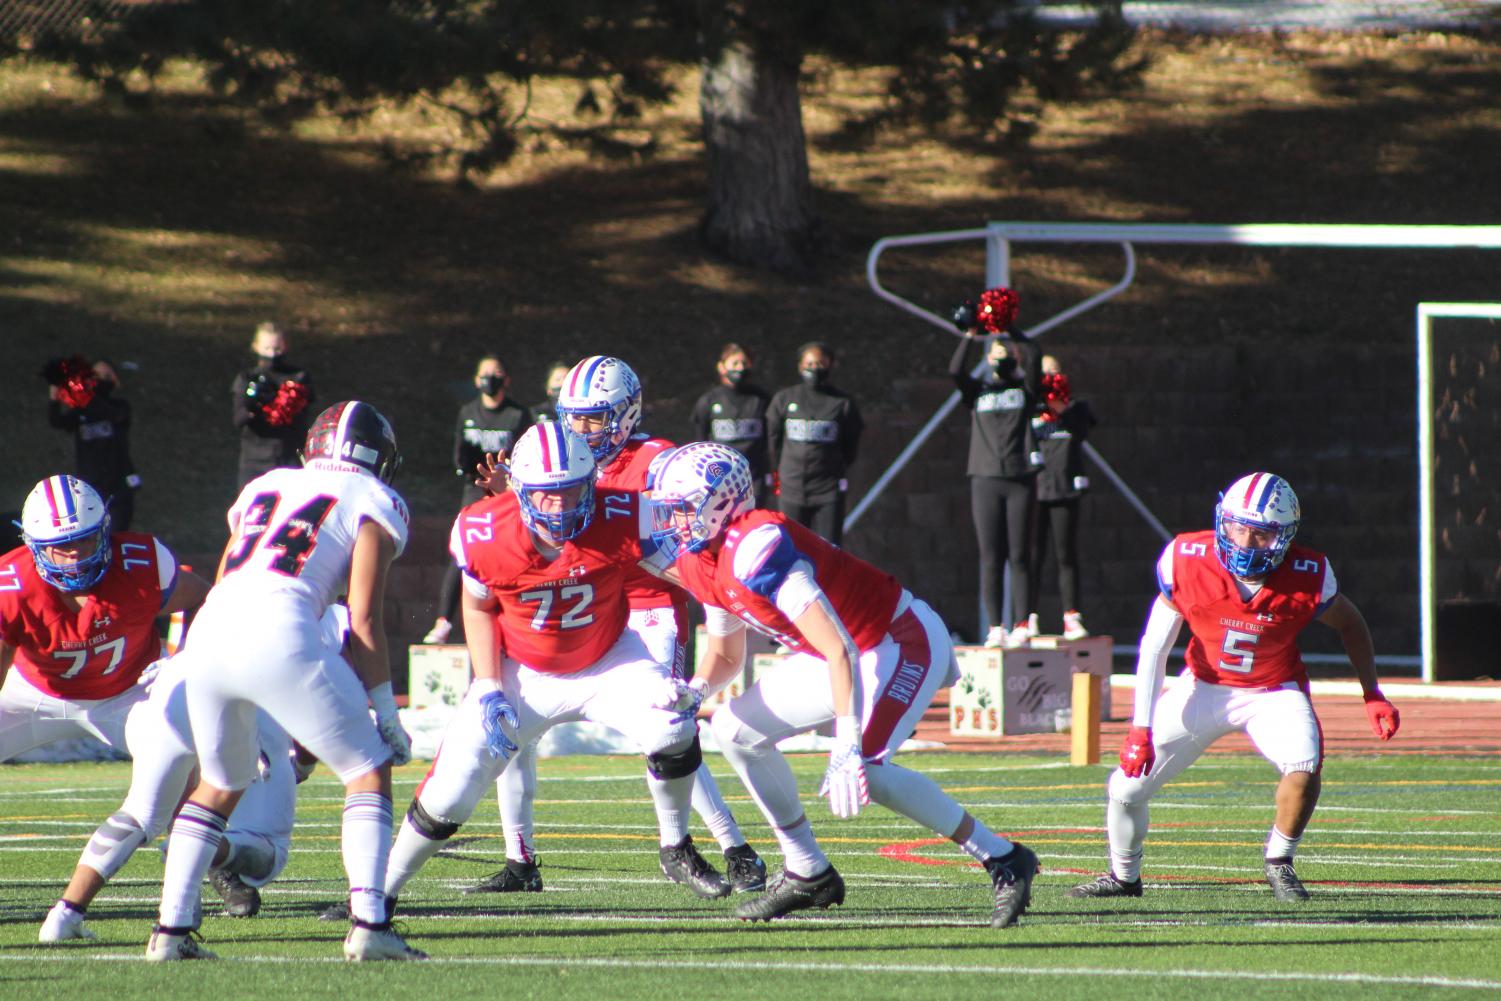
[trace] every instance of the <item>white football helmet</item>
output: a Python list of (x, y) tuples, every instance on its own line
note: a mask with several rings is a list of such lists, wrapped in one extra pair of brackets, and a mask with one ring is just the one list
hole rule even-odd
[[(56, 475), (43, 480), (33, 488), (23, 505), (21, 524), (24, 542), (32, 554), (38, 574), (48, 583), (61, 590), (70, 592), (85, 591), (94, 586), (106, 571), (111, 560), (110, 531), (111, 520), (105, 503), (90, 485), (70, 475)], [(49, 553), (52, 547), (75, 546), (86, 549), (82, 543), (93, 537), (93, 549), (67, 562), (57, 562)]]
[(658, 470), (651, 491), (654, 537), (676, 539), (690, 552), (702, 551), (733, 520), (754, 509), (753, 483), (748, 462), (740, 452), (721, 443), (697, 442), (675, 449)]
[[(518, 494), (523, 521), (534, 532), (558, 543), (574, 538), (585, 530), (592, 519), (596, 462), (586, 441), (559, 423), (542, 420), (529, 428), (514, 445), (507, 468), (510, 488)], [(532, 495), (537, 492), (562, 493), (576, 487), (581, 488), (575, 501), (570, 501), (564, 510), (543, 511), (537, 505)]]
[(641, 383), (631, 368), (619, 359), (606, 356), (590, 356), (577, 363), (565, 377), (556, 407), (560, 420), (568, 424), (573, 417), (604, 417), (606, 422), (602, 429), (587, 434), (586, 439), (597, 462), (604, 463), (615, 455), (635, 431), (642, 414)]
[[(1252, 579), (1265, 575), (1280, 565), (1299, 527), (1301, 515), (1299, 500), (1286, 480), (1269, 473), (1257, 472), (1239, 478), (1224, 491), (1215, 510), (1216, 551), (1221, 564), (1237, 578)], [(1229, 539), (1226, 529), (1231, 522), (1272, 531), (1276, 534), (1271, 545), (1265, 548), (1240, 547)]]

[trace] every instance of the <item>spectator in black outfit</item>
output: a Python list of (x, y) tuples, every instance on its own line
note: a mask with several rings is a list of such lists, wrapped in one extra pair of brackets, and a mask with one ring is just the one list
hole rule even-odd
[(810, 342), (798, 349), (800, 384), (782, 389), (773, 396), (767, 408), (767, 432), (769, 451), (776, 461), (780, 511), (836, 545), (841, 543), (847, 490), (846, 470), (854, 460), (864, 424), (854, 400), (828, 382), (835, 359), (833, 349), (821, 342)]
[(1035, 620), (1043, 554), (1051, 536), (1058, 567), (1058, 579), (1062, 605), (1062, 636), (1068, 640), (1088, 636), (1080, 610), (1078, 575), (1077, 536), (1080, 505), (1089, 484), (1084, 471), (1083, 443), (1097, 421), (1086, 401), (1073, 399), (1068, 379), (1054, 356), (1042, 357), (1042, 410), (1033, 420), (1033, 430), (1042, 454), (1043, 467), (1038, 479), (1038, 529), (1032, 566), (1029, 608)]
[(752, 475), (757, 508), (766, 508), (770, 492), (771, 475), (766, 430), (766, 413), (771, 395), (750, 380), (753, 358), (749, 351), (731, 341), (723, 346), (716, 366), (719, 382), (699, 398), (692, 411), (692, 424), (696, 438), (726, 444), (746, 456)]
[[(973, 410), (967, 471), (971, 481), (972, 510), (981, 562), (981, 595), (989, 630), (983, 643), (990, 647), (1025, 645), (1035, 632), (1026, 617), (1019, 615), (1010, 633), (1004, 627), (1007, 610), (1002, 608), (1005, 569), (1010, 566), (1013, 611), (1017, 613), (1029, 594), (1032, 523), (1037, 473), (1031, 423), (1041, 379), (1039, 354), (1025, 336), (1010, 329), (1011, 315), (982, 325), (956, 311), (955, 321), (965, 332), (948, 368), (966, 406)], [(988, 341), (986, 370), (979, 379), (971, 375), (967, 359), (969, 345), (978, 340)]]
[(257, 364), (235, 376), (231, 390), (234, 401), (234, 425), (241, 433), (238, 479), (240, 487), (275, 467), (299, 467), (298, 451), (304, 443), (311, 418), (317, 411), (311, 407), (314, 399), (312, 381), (307, 371), (287, 361), (288, 339), (273, 323), (265, 322), (257, 327), (250, 347)]
[(567, 374), (572, 368), (570, 364), (559, 361), (555, 361), (550, 364), (545, 382), (546, 400), (532, 408), (532, 423), (539, 423), (544, 421), (557, 422), (557, 403), (563, 382)]
[[(493, 354), (482, 357), (475, 370), (474, 381), (478, 396), (461, 407), (458, 413), (453, 450), (454, 471), (464, 482), (460, 507), (467, 506), (485, 496), (485, 491), (474, 483), (478, 468), (483, 464), (487, 453), (508, 454), (513, 444), (533, 422), (528, 409), (507, 396), (510, 380), (506, 367), (498, 356)], [(447, 643), (459, 601), (460, 573), (458, 565), (449, 559), (440, 591), (437, 618), (422, 642), (431, 643)]]
[[(73, 388), (56, 384), (49, 386), (48, 420), (53, 427), (74, 433), (76, 474), (106, 499), (113, 529), (128, 530), (133, 518), (134, 494), (141, 484), (129, 452), (130, 406), (121, 394), (119, 377), (111, 364), (102, 360), (75, 374)], [(76, 364), (82, 367), (82, 359), (75, 359)], [(59, 363), (49, 363), (48, 370)]]

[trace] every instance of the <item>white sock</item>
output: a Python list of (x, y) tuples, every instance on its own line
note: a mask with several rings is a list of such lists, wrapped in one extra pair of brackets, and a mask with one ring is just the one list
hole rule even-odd
[(693, 809), (700, 817), (723, 851), (745, 844), (745, 839), (706, 764), (695, 773), (691, 801)]
[(991, 858), (1002, 858), (1013, 850), (1014, 844), (1004, 837), (993, 832), (982, 822), (971, 815), (974, 827), (970, 837), (960, 843), (960, 847), (975, 860), (983, 863)]
[(497, 779), (496, 785), (507, 858), (519, 861), (531, 861), (535, 859), (534, 809), (537, 781), (537, 745), (533, 743), (518, 751)]
[(211, 864), (227, 823), (227, 818), (190, 800), (183, 805), (171, 827), (163, 878), (162, 897), (158, 922), (160, 926), (170, 928), (195, 928), (201, 883)]
[(386, 895), (384, 887), (391, 847), (392, 801), (381, 793), (357, 792), (346, 795), (343, 813), (341, 847), (343, 861), (350, 887), (350, 916), (366, 923), (381, 924), (387, 920), (385, 903)]
[(1149, 826), (1149, 808), (1146, 802), (1128, 805), (1111, 798), (1107, 803), (1106, 826), (1110, 852), (1111, 870), (1116, 877), (1123, 882), (1139, 881), (1144, 842)]
[(783, 853), (785, 871), (808, 879), (820, 875), (830, 867), (831, 863), (818, 845), (812, 831), (811, 824), (804, 815), (788, 826), (773, 826), (773, 832)]
[(688, 823), (694, 780), (692, 775), (671, 779), (661, 779), (647, 772), (647, 784), (652, 796), (658, 820), (660, 844), (664, 847), (677, 846), (688, 836)]
[(1282, 858), (1290, 858), (1294, 855), (1301, 840), (1302, 834), (1295, 838), (1282, 834), (1274, 824), (1270, 830), (1266, 843), (1264, 855), (1265, 859)]
[(446, 841), (428, 838), (417, 830), (409, 819), (404, 819), (399, 829), (387, 863), (384, 890), (386, 897), (396, 898), (410, 879), (430, 858), (441, 850)]

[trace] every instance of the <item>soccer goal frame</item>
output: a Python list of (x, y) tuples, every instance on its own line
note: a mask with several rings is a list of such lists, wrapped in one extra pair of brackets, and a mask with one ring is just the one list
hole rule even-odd
[[(887, 251), (899, 248), (983, 241), (986, 247), (985, 286), (1010, 285), (1013, 244), (1029, 243), (1119, 244), (1123, 255), (1122, 277), (1108, 287), (1027, 328), (1029, 335), (1035, 338), (1123, 294), (1136, 280), (1135, 244), (1200, 245), (1293, 248), (1449, 250), (1460, 249), (1501, 250), (1501, 225), (1242, 224), (1234, 225), (1015, 221), (990, 223), (980, 228), (895, 236), (879, 239), (867, 254), (867, 282), (876, 296), (953, 336), (959, 336), (948, 319), (884, 286), (879, 277), (880, 260)], [(850, 530), (960, 402), (957, 390), (951, 394), (854, 507), (846, 518), (844, 529)], [(1431, 577), (1419, 582), (1422, 596), (1422, 648), (1419, 657), (1382, 657), (1380, 662), (1410, 664), (1420, 659), (1424, 681), (1433, 681)], [(1086, 442), (1085, 453), (1152, 529), (1166, 541), (1171, 534), (1100, 454)], [(1428, 476), (1420, 442), (1419, 477), (1426, 483)], [(1426, 545), (1431, 546), (1431, 530), (1426, 521), (1422, 531), (1430, 533)], [(1420, 371), (1420, 388), (1428, 385)]]
[(1418, 304), (1416, 315), (1417, 384), (1418, 392), (1418, 449), (1420, 528), (1419, 536), (1420, 608), (1420, 635), (1423, 681), (1436, 681), (1437, 649), (1436, 624), (1438, 601), (1436, 591), (1436, 550), (1434, 524), (1435, 491), (1433, 474), (1434, 460), (1433, 434), (1434, 430), (1432, 345), (1432, 328), (1434, 319), (1484, 319), (1501, 320), (1501, 303), (1457, 303), (1426, 302)]

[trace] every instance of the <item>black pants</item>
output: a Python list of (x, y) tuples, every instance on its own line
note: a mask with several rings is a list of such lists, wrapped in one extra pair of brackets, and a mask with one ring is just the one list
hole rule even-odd
[(790, 503), (785, 496), (778, 498), (780, 511), (835, 545), (840, 545), (842, 540), (842, 528), (845, 515), (845, 492), (839, 492), (831, 498), (820, 502)]
[(1038, 604), (1037, 590), (1040, 586), (1042, 562), (1050, 534), (1057, 563), (1059, 588), (1063, 611), (1078, 611), (1079, 605), (1077, 540), (1079, 511), (1082, 498), (1039, 502), (1038, 528), (1031, 578), (1034, 589), (1028, 605), (1030, 611), (1036, 611)]
[(1026, 610), (1020, 607), (1030, 595), (1028, 570), (1031, 559), (1032, 524), (1035, 493), (1035, 476), (1017, 478), (973, 476), (971, 480), (972, 510), (981, 564), (981, 595), (987, 619), (992, 628), (1008, 620), (1002, 604), (1005, 568), (1009, 565), (1011, 574), (1012, 604), (1016, 619), (1024, 618)]

